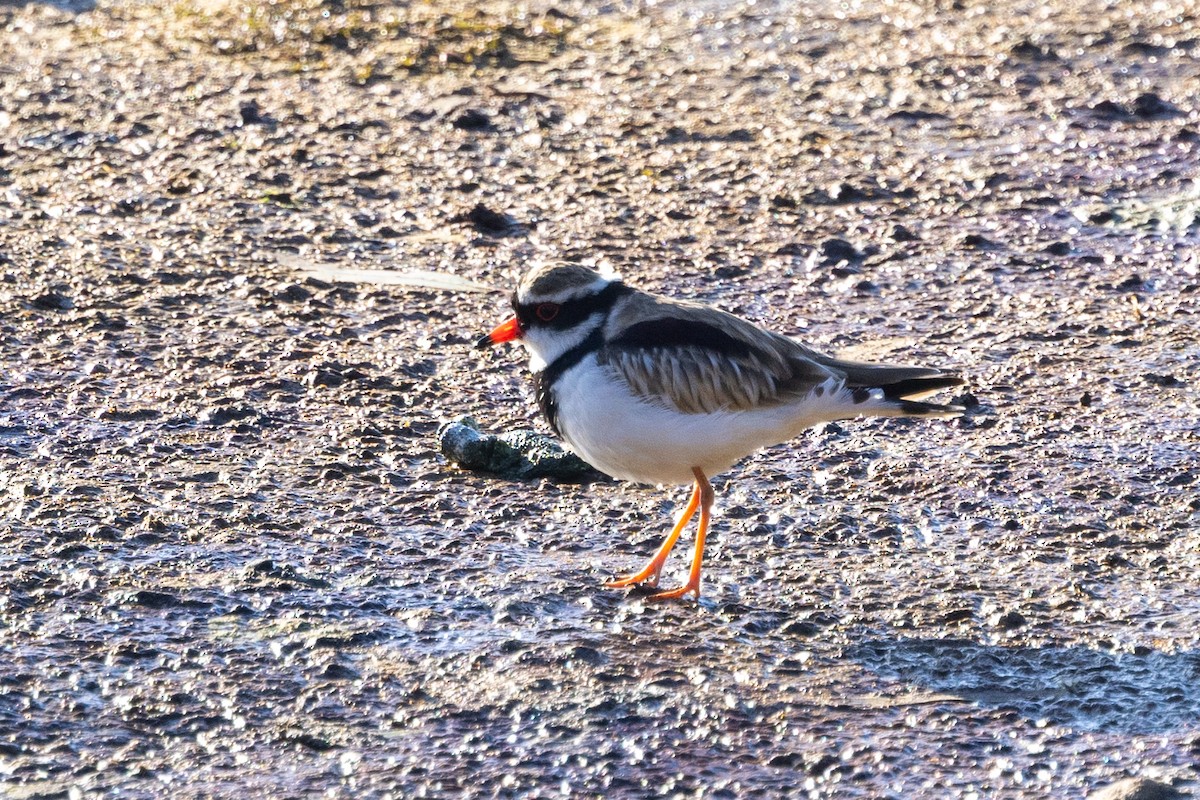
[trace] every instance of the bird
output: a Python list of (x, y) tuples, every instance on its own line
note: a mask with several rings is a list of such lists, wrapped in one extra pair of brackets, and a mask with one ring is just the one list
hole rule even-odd
[(651, 599), (665, 600), (700, 594), (704, 548), (715, 497), (710, 478), (729, 469), (740, 459), (763, 448), (786, 442), (818, 423), (868, 416), (949, 418), (963, 413), (963, 407), (925, 402), (921, 398), (964, 383), (960, 375), (941, 369), (848, 361), (824, 355), (798, 341), (711, 306), (644, 292), (609, 274), (575, 263), (550, 263), (531, 266), (511, 296), (514, 315), (477, 340), (478, 349), (515, 341), (527, 349), (538, 406), (551, 430), (588, 464), (615, 478), (650, 485), (692, 485), (688, 503), (659, 548), (642, 569), (606, 582), (611, 589), (638, 586), (656, 590), (666, 559), (696, 513), (700, 513), (688, 579), (681, 587), (652, 593)]

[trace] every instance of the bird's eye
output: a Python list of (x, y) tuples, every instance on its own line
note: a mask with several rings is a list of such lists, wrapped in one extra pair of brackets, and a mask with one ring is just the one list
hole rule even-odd
[(545, 322), (550, 322), (557, 316), (560, 310), (560, 306), (556, 303), (541, 303), (535, 307), (535, 314), (540, 321)]

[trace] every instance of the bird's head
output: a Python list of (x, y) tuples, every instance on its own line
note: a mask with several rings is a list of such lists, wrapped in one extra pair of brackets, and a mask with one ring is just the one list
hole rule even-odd
[(479, 339), (475, 346), (482, 348), (515, 340), (521, 342), (530, 352), (532, 370), (538, 371), (562, 354), (581, 343), (602, 323), (604, 316), (620, 294), (628, 291), (615, 276), (606, 276), (584, 266), (573, 264), (556, 264), (535, 267), (523, 279), (512, 297), (513, 316)]

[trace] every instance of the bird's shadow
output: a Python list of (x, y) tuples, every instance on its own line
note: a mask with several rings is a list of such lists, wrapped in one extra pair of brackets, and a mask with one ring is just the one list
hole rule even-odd
[(1133, 734), (1157, 734), (1196, 726), (1200, 715), (1200, 651), (1117, 653), (1077, 646), (1012, 647), (990, 646), (966, 640), (894, 638), (867, 640), (846, 650), (846, 655), (877, 675), (956, 696), (983, 707), (1010, 709), (1027, 718), (1087, 731)]

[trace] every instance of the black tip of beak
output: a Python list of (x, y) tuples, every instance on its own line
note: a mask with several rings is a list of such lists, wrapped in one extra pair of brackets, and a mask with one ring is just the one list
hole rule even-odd
[(474, 344), (475, 349), (486, 349), (494, 345), (494, 343), (489, 332), (476, 341), (475, 346)]

